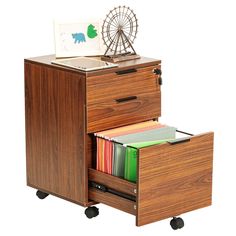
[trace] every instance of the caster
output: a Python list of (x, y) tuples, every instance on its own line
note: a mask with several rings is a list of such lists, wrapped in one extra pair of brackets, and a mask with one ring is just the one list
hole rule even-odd
[(40, 199), (45, 199), (49, 194), (46, 193), (39, 190), (36, 192), (37, 197)]
[(88, 207), (85, 211), (86, 212), (84, 212), (88, 219), (89, 218), (90, 219), (99, 215), (99, 209), (97, 207), (93, 206), (92, 207)]
[(179, 217), (175, 218), (177, 217), (173, 217), (173, 218), (170, 222), (170, 224), (173, 230), (175, 230), (180, 229), (184, 227), (184, 222), (182, 218)]

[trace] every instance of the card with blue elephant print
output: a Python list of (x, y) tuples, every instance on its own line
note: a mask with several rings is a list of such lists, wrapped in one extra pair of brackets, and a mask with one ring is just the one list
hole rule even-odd
[(54, 22), (55, 44), (56, 57), (58, 58), (63, 57), (88, 56), (103, 55), (105, 51), (105, 46), (104, 46), (101, 34), (101, 20), (96, 20), (91, 20), (72, 22), (64, 22), (56, 21)]

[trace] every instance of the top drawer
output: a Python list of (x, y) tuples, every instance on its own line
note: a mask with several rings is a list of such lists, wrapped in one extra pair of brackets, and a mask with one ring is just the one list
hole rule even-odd
[(88, 77), (86, 82), (87, 96), (87, 106), (97, 104), (106, 100), (113, 100), (125, 97), (133, 96), (134, 94), (138, 95), (146, 93), (151, 93), (156, 92), (160, 90), (160, 85), (159, 85), (157, 76), (153, 72), (154, 67), (160, 69), (160, 65), (154, 65), (156, 66), (151, 66), (143, 68), (134, 68), (126, 70), (120, 70), (116, 72), (103, 75)]

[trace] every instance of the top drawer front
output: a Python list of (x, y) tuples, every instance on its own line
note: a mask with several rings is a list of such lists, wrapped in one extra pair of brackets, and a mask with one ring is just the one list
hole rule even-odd
[(153, 71), (154, 68), (160, 68), (160, 65), (154, 65), (156, 66), (151, 66), (143, 68), (135, 68), (128, 70), (117, 71), (116, 73), (111, 73), (103, 75), (88, 77), (86, 82), (87, 90), (87, 105), (97, 104), (105, 100), (113, 100), (118, 99), (123, 97), (127, 97), (140, 94), (157, 92), (161, 89), (157, 79), (157, 75), (154, 74)]

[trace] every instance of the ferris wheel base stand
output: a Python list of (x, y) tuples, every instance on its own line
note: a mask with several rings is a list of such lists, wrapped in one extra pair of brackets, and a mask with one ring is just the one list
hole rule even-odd
[(139, 59), (140, 57), (140, 56), (134, 53), (123, 53), (125, 54), (111, 55), (105, 55), (100, 58), (104, 61), (111, 62), (115, 63), (125, 61)]

